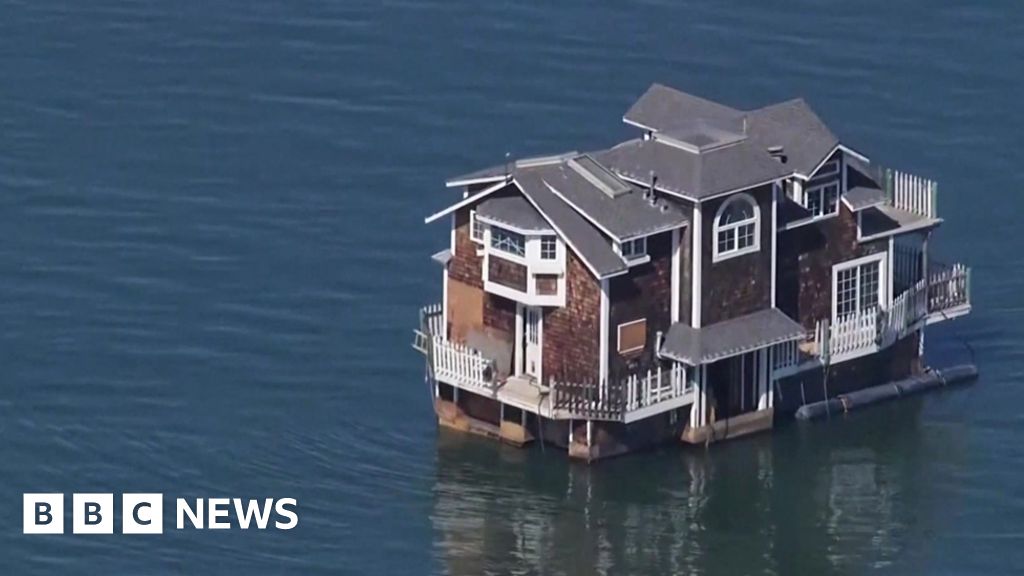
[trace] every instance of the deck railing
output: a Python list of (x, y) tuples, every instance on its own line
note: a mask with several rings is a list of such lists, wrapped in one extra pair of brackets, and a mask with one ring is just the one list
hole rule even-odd
[(553, 378), (551, 387), (553, 406), (556, 410), (564, 410), (578, 417), (607, 420), (624, 420), (629, 412), (655, 406), (660, 403), (677, 399), (692, 391), (692, 384), (687, 377), (686, 369), (681, 364), (673, 364), (671, 368), (653, 368), (641, 373), (631, 374), (624, 378), (611, 381), (608, 386), (603, 387), (592, 383), (575, 383)]
[(947, 266), (932, 262), (930, 268), (927, 299), (929, 312), (938, 313), (969, 304), (970, 300), (970, 269), (962, 264), (955, 264), (951, 266)]
[(928, 312), (928, 301), (926, 297), (928, 289), (928, 283), (922, 279), (894, 299), (891, 308), (886, 311), (881, 329), (881, 342), (883, 346), (888, 346), (907, 335), (910, 329), (927, 316)]
[(660, 365), (654, 370), (649, 370), (644, 374), (633, 374), (628, 377), (625, 384), (626, 392), (625, 410), (635, 410), (656, 404), (662, 401), (677, 397), (689, 391), (690, 385), (686, 377), (685, 370), (681, 364), (674, 363), (670, 369), (664, 371)]
[(937, 218), (937, 182), (888, 168), (885, 172), (886, 191), (893, 206), (900, 209), (929, 218)]
[(927, 279), (922, 279), (896, 297), (888, 309), (874, 307), (840, 319), (828, 328), (828, 341), (823, 342), (819, 339), (819, 350), (825, 350), (832, 361), (856, 356), (888, 346), (919, 328), (921, 323), (951, 313), (962, 313), (970, 303), (970, 269), (962, 264), (947, 266), (929, 262), (930, 273)]
[(445, 320), (443, 316), (443, 307), (441, 303), (436, 303), (423, 307), (420, 311), (420, 316), (421, 328), (430, 335), (446, 337), (446, 333)]
[(603, 387), (591, 382), (572, 382), (552, 379), (551, 384), (551, 395), (552, 405), (555, 410), (562, 410), (582, 418), (605, 420), (623, 420), (625, 411), (625, 390), (621, 383), (613, 384)]
[(468, 389), (474, 389), (489, 394), (493, 393), (497, 385), (496, 371), (493, 360), (485, 357), (478, 351), (462, 344), (448, 340), (442, 304), (433, 304), (420, 309), (420, 328), (417, 332), (414, 347), (422, 351), (427, 355), (428, 365), (434, 378), (449, 384)]
[(479, 390), (488, 394), (492, 393), (496, 387), (496, 375), (493, 361), (481, 355), (478, 351), (458, 343), (449, 341), (439, 336), (433, 336), (432, 341), (431, 359), (435, 378), (444, 382), (463, 388)]
[(774, 345), (772, 353), (772, 368), (776, 372), (795, 367), (800, 364), (801, 358), (798, 341), (789, 341)]
[(826, 320), (817, 322), (815, 330), (808, 331), (803, 340), (794, 340), (780, 343), (772, 346), (771, 365), (772, 371), (778, 377), (783, 376), (787, 373), (798, 371), (799, 367), (810, 361), (815, 361), (828, 346), (828, 328), (829, 324)]
[(879, 334), (879, 307), (872, 307), (840, 318), (830, 326), (829, 341), (830, 345), (829, 357), (834, 359), (877, 347), (877, 338)]

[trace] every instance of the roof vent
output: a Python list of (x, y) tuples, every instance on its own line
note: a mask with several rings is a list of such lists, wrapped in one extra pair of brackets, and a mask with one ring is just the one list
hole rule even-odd
[(782, 164), (786, 164), (788, 160), (788, 156), (784, 152), (783, 146), (770, 146), (767, 150), (770, 156)]
[(588, 155), (584, 154), (571, 159), (566, 163), (570, 168), (594, 186), (613, 199), (629, 192), (631, 188), (611, 172)]

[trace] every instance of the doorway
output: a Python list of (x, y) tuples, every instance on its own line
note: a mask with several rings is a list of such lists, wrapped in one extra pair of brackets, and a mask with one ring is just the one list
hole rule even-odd
[(541, 307), (524, 306), (523, 335), (524, 364), (523, 369), (524, 374), (538, 381), (541, 376), (541, 340), (542, 320)]

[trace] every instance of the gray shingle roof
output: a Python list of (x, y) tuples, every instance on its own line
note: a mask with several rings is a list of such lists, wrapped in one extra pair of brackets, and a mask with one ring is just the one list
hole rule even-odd
[(662, 355), (695, 366), (759, 349), (768, 346), (805, 337), (805, 331), (802, 326), (776, 308), (771, 308), (697, 329), (681, 323), (673, 324), (666, 335), (660, 351)]
[[(624, 120), (655, 130), (655, 138), (680, 140), (683, 149), (660, 150), (653, 143), (630, 143), (611, 160), (624, 174), (647, 181), (649, 171), (654, 170), (662, 183), (677, 187), (676, 191), (697, 199), (739, 187), (734, 184), (759, 182), (771, 179), (781, 173), (788, 174), (794, 172), (807, 176), (839, 145), (838, 139), (803, 99), (796, 99), (749, 111), (741, 111), (655, 83), (626, 113)], [(768, 148), (782, 146), (786, 158), (785, 171), (763, 161), (771, 157)], [(703, 156), (729, 149), (718, 157), (725, 161), (699, 162), (684, 155)]]
[(807, 176), (832, 152), (839, 143), (838, 139), (803, 99), (794, 99), (748, 112), (748, 135), (763, 149), (773, 146), (782, 146), (787, 157), (787, 165), (791, 170)]
[(609, 241), (578, 213), (553, 193), (544, 182), (544, 174), (553, 168), (547, 166), (517, 171), (514, 180), (524, 194), (593, 272), (599, 277), (611, 276), (626, 271), (628, 268), (620, 256), (614, 252)]
[(647, 128), (662, 131), (679, 128), (684, 124), (697, 118), (702, 118), (714, 122), (734, 125), (737, 120), (742, 121), (742, 112), (720, 104), (659, 84), (655, 83), (633, 104), (623, 117), (624, 120)]
[(497, 222), (509, 225), (522, 230), (531, 231), (538, 231), (551, 230), (551, 226), (523, 196), (513, 196), (511, 197), (492, 197), (485, 200), (476, 208), (477, 215)]
[(450, 178), (446, 181), (447, 187), (462, 185), (473, 182), (480, 182), (497, 181), (504, 177), (507, 169), (505, 164), (493, 166), (472, 172)]
[(942, 218), (930, 218), (891, 206), (886, 204), (876, 206), (864, 209), (861, 214), (861, 241), (869, 240), (874, 238), (900, 234), (932, 227), (941, 224)]
[(791, 169), (774, 159), (763, 149), (752, 143), (749, 139), (701, 153), (693, 153), (655, 138), (650, 140), (630, 140), (598, 155), (597, 159), (622, 176), (649, 185), (652, 170), (657, 179), (657, 187), (697, 200), (707, 198), (722, 193), (766, 182), (789, 174)]
[(887, 201), (886, 192), (880, 189), (862, 186), (858, 186), (848, 190), (844, 195), (843, 199), (847, 204), (851, 210), (855, 212), (883, 204)]
[[(557, 195), (596, 224), (598, 228), (618, 240), (624, 240), (685, 225), (690, 219), (676, 204), (662, 200), (653, 205), (644, 196), (644, 189), (629, 185), (629, 192), (611, 197), (565, 164), (560, 164), (541, 168), (542, 177), (555, 191)], [(602, 153), (596, 153), (595, 160)]]

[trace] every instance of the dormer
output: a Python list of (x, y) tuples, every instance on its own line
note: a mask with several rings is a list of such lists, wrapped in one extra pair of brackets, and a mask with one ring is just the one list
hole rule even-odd
[(523, 196), (514, 196), (490, 198), (482, 202), (470, 214), (471, 239), (480, 246), (479, 252), (483, 255), (482, 278), (485, 291), (531, 306), (563, 306), (565, 302), (566, 247), (553, 228)]

